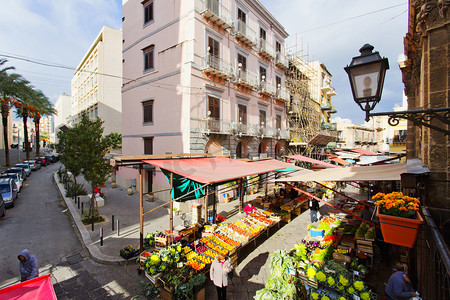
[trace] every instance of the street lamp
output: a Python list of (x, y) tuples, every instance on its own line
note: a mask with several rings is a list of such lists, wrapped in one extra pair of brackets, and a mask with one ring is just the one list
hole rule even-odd
[(450, 135), (450, 130), (429, 123), (434, 119), (438, 120), (448, 126), (450, 125), (450, 107), (440, 108), (431, 108), (415, 110), (388, 112), (370, 113), (375, 107), (380, 100), (385, 77), (385, 73), (389, 66), (388, 59), (380, 56), (378, 52), (373, 52), (374, 47), (369, 44), (365, 44), (360, 50), (360, 56), (353, 57), (351, 64), (344, 68), (348, 75), (354, 100), (358, 105), (366, 114), (365, 120), (369, 121), (370, 117), (377, 116), (388, 116), (388, 125), (395, 126), (399, 124), (400, 119), (406, 119), (412, 122), (417, 126), (424, 126), (441, 132), (446, 135)]
[(360, 50), (360, 56), (353, 57), (351, 64), (344, 68), (349, 77), (351, 87), (354, 100), (366, 114), (366, 121), (369, 121), (370, 115), (370, 111), (374, 109), (377, 103), (380, 101), (386, 72), (389, 68), (388, 59), (381, 57), (378, 51), (373, 52), (374, 47), (369, 44), (365, 44)]

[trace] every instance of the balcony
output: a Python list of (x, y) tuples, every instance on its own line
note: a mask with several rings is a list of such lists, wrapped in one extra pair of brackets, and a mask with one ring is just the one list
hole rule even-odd
[(269, 96), (274, 96), (276, 91), (275, 86), (270, 83), (269, 83), (264, 80), (262, 80), (259, 85), (258, 92), (261, 95), (271, 97)]
[(232, 78), (234, 73), (233, 67), (232, 67), (230, 63), (226, 62), (222, 59), (218, 57), (208, 54), (204, 59), (204, 63), (203, 70), (205, 73), (214, 75), (221, 78), (228, 79)]
[(234, 30), (234, 37), (250, 47), (253, 47), (257, 45), (257, 39), (256, 32), (253, 30), (246, 24), (240, 20), (237, 20), (233, 22)]
[(286, 129), (279, 128), (275, 128), (274, 131), (274, 135), (273, 137), (277, 139), (282, 139), (289, 140), (290, 138), (290, 131)]
[(329, 104), (325, 104), (327, 105), (323, 105), (321, 106), (321, 110), (326, 111), (330, 111), (332, 110), (332, 106)]
[(278, 52), (276, 54), (275, 65), (280, 68), (283, 69), (288, 69), (289, 67), (289, 61), (288, 57), (283, 54), (284, 53)]
[(234, 79), (234, 83), (239, 86), (252, 90), (257, 88), (258, 86), (258, 79), (257, 75), (248, 71), (244, 71), (239, 68), (238, 69), (237, 73)]
[(286, 102), (290, 100), (290, 95), (285, 88), (283, 88), (280, 87), (276, 89), (276, 92), (274, 98), (281, 101), (285, 101)]
[(335, 107), (332, 106), (330, 110), (329, 109), (328, 113), (331, 114), (337, 113), (337, 109), (336, 111)]
[(220, 4), (219, 0), (205, 0), (204, 4), (204, 8), (201, 14), (203, 16), (220, 27), (224, 29), (228, 29), (228, 28), (232, 27), (232, 22), (231, 15), (230, 11)]
[(260, 56), (270, 60), (274, 59), (275, 56), (273, 47), (264, 39), (260, 38), (259, 40), (258, 53)]
[(211, 119), (207, 119), (191, 118), (191, 127), (194, 132), (199, 132), (203, 134), (209, 135), (210, 134), (231, 134), (232, 130), (232, 127), (230, 122), (226, 122), (222, 120)]
[(336, 90), (332, 87), (330, 85), (330, 89), (327, 91), (327, 95), (332, 96), (333, 96), (337, 95)]
[(328, 93), (332, 89), (330, 80), (328, 79), (324, 79), (322, 82), (321, 86), (321, 90)]
[(331, 127), (329, 122), (322, 122), (321, 125), (321, 129), (331, 130), (330, 129)]

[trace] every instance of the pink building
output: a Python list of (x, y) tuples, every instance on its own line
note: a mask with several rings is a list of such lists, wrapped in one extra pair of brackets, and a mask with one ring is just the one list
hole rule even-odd
[[(233, 158), (278, 157), (284, 154), (289, 137), (285, 117), (285, 103), (290, 100), (285, 88), (285, 72), (289, 64), (284, 52), (284, 42), (288, 35), (282, 25), (256, 0), (185, 0), (181, 1), (167, 0), (123, 0), (123, 78), (122, 98), (123, 134), (123, 155), (198, 153), (208, 152), (217, 155), (229, 155)], [(146, 170), (144, 192), (167, 187), (169, 183), (158, 170)], [(119, 170), (117, 178), (119, 185), (129, 186), (129, 179), (138, 178), (138, 171), (131, 169)]]

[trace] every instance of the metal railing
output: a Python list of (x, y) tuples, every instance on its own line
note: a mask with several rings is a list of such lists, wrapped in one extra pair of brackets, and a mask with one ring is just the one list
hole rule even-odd
[(204, 11), (208, 11), (215, 15), (216, 16), (221, 20), (231, 26), (232, 24), (231, 12), (225, 7), (217, 0), (205, 0), (204, 5)]
[(242, 41), (254, 46), (255, 45), (257, 44), (257, 36), (255, 31), (251, 29), (248, 25), (240, 20), (234, 20), (233, 24), (235, 31), (235, 35), (242, 40)]
[(229, 77), (232, 77), (234, 73), (234, 69), (230, 63), (216, 56), (212, 55), (208, 53), (205, 57), (204, 60), (204, 64), (203, 69), (206, 71), (211, 71), (211, 69), (223, 74)]
[(236, 75), (235, 81), (238, 83), (242, 83), (249, 86), (249, 87), (256, 88), (258, 85), (258, 77), (257, 75), (253, 73), (248, 71), (249, 70), (244, 71), (240, 68), (238, 68)]
[(274, 57), (275, 56), (274, 51), (274, 49), (272, 45), (266, 40), (262, 38), (260, 38), (259, 41), (259, 45), (258, 50), (260, 53), (262, 52), (270, 56), (270, 57)]
[(420, 234), (416, 247), (419, 282), (419, 290), (423, 299), (449, 299), (450, 291), (450, 255), (449, 250), (440, 232), (433, 219), (429, 209), (423, 206), (422, 211), (425, 222), (424, 230)]
[(264, 80), (261, 80), (259, 84), (259, 92), (261, 92), (272, 95), (275, 95), (276, 89), (274, 85)]
[(277, 52), (276, 54), (276, 58), (275, 62), (276, 64), (284, 66), (286, 68), (290, 67), (289, 66), (289, 61), (288, 57), (281, 52)]
[(278, 99), (280, 99), (285, 101), (289, 101), (290, 99), (290, 95), (288, 91), (284, 88), (278, 87), (280, 88), (277, 88), (275, 96)]

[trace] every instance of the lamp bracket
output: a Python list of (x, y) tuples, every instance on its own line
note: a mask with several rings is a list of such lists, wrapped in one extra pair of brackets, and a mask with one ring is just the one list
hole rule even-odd
[(388, 121), (389, 125), (394, 126), (398, 125), (401, 119), (405, 119), (411, 121), (417, 126), (424, 126), (436, 130), (445, 134), (445, 135), (449, 135), (450, 131), (429, 123), (434, 119), (438, 120), (447, 125), (450, 125), (450, 107), (446, 108), (432, 108), (417, 110), (387, 112), (371, 113), (367, 114), (371, 117), (376, 116), (387, 116), (389, 117)]

